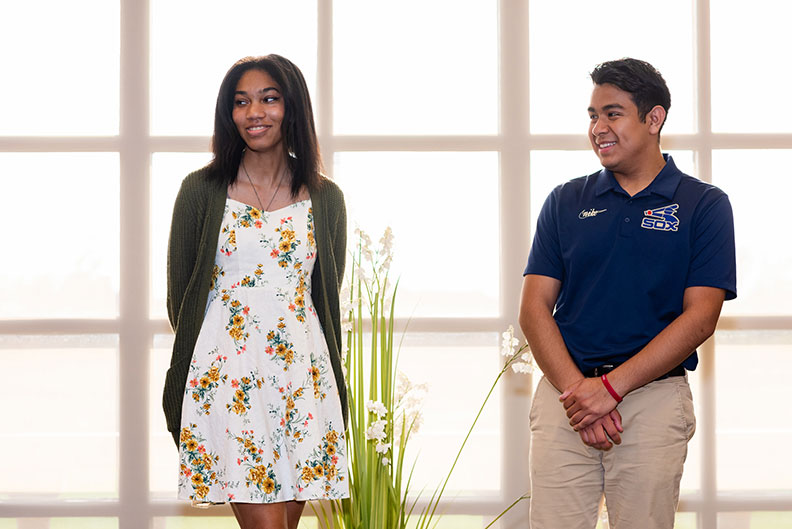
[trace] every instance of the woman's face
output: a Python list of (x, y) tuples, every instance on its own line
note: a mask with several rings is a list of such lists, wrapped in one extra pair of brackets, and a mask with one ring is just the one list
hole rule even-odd
[(236, 87), (233, 105), (232, 118), (240, 135), (250, 150), (257, 152), (272, 152), (283, 148), (281, 127), (284, 116), (285, 107), (280, 87), (267, 72), (259, 69), (250, 69), (243, 74)]

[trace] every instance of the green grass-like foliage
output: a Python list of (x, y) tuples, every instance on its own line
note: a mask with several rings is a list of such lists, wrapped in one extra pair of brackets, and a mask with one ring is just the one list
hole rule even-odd
[[(342, 320), (346, 338), (344, 362), (350, 412), (346, 438), (349, 467), (348, 473), (350, 498), (310, 504), (322, 529), (406, 529), (409, 521), (411, 529), (428, 529), (435, 526), (439, 519), (438, 506), (463, 449), (498, 382), (511, 364), (526, 366), (524, 353), (525, 344), (515, 354), (516, 344), (511, 329), (504, 336), (503, 353), (507, 359), (480, 408), (443, 482), (436, 487), (424, 509), (413, 514), (420, 495), (409, 498), (412, 471), (417, 461), (405, 469), (405, 455), (407, 444), (416, 427), (419, 415), (406, 397), (397, 390), (398, 345), (394, 345), (394, 312), (398, 282), (391, 284), (388, 277), (392, 255), (392, 233), (388, 227), (374, 250), (370, 237), (360, 230), (355, 230), (358, 237), (345, 287), (342, 293)], [(489, 524), (491, 525), (527, 495), (519, 498)], [(370, 325), (370, 334), (364, 332)]]

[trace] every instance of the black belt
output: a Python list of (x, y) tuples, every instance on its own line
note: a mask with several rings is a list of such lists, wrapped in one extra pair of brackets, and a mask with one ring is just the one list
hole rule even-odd
[[(589, 378), (596, 377), (600, 377), (605, 374), (606, 374), (615, 369), (618, 365), (605, 364), (588, 370), (583, 373), (585, 377)], [(662, 380), (670, 377), (681, 376), (685, 376), (686, 372), (685, 368), (681, 366), (678, 366), (665, 374), (655, 379), (654, 381)]]

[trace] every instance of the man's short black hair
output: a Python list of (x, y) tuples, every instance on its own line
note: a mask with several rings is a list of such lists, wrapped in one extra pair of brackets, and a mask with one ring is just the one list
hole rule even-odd
[(609, 84), (629, 93), (638, 110), (638, 114), (641, 121), (645, 121), (646, 115), (653, 108), (658, 105), (664, 108), (667, 116), (671, 103), (669, 90), (665, 81), (659, 71), (647, 62), (631, 58), (625, 58), (602, 63), (596, 66), (590, 74), (592, 80), (596, 85)]

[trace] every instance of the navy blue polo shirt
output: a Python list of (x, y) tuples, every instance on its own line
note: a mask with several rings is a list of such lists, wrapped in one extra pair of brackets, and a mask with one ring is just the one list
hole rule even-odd
[[(726, 194), (716, 187), (680, 172), (669, 155), (664, 155), (666, 165), (647, 188), (630, 198), (607, 169), (572, 180), (555, 188), (547, 198), (540, 213), (525, 273), (548, 276), (562, 281), (554, 316), (569, 352), (581, 372), (604, 364), (624, 362), (639, 351), (681, 313), (684, 292), (687, 287), (706, 286), (725, 289), (727, 301), (736, 297), (736, 267), (732, 209)], [(694, 350), (682, 365), (689, 370), (695, 369), (699, 360)]]

